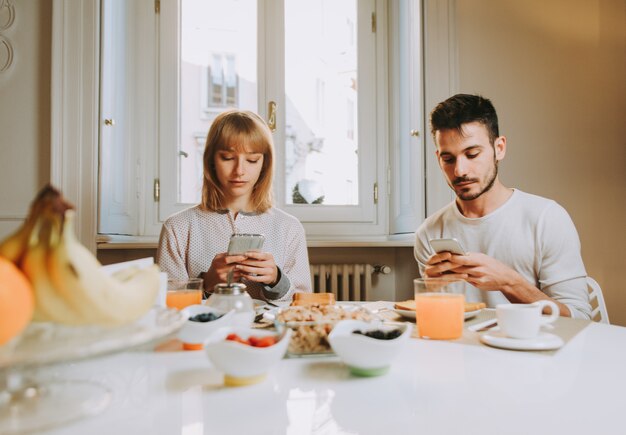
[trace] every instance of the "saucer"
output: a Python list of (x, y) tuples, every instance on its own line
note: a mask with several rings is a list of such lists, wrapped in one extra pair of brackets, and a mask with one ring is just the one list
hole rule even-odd
[[(393, 311), (405, 318), (416, 320), (416, 314), (415, 310), (405, 310), (394, 308), (393, 307)], [(480, 309), (476, 310), (467, 312), (464, 313), (464, 319), (467, 320), (472, 318), (479, 314), (481, 310)]]
[(564, 342), (559, 336), (549, 333), (541, 331), (535, 338), (527, 339), (520, 339), (510, 338), (506, 336), (498, 328), (494, 328), (486, 334), (481, 335), (480, 340), (487, 345), (499, 348), (515, 350), (552, 350), (557, 349), (563, 346)]

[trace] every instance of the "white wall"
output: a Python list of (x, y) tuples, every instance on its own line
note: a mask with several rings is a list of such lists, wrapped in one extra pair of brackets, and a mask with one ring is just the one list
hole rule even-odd
[(583, 256), (588, 273), (600, 283), (604, 292), (611, 322), (626, 326), (626, 285), (622, 275), (626, 269), (626, 204), (624, 200), (626, 168), (626, 3), (622, 0), (462, 0), (456, 2), (460, 92), (480, 93), (492, 99), (499, 115), (501, 131), (508, 139), (507, 156), (501, 168), (501, 178), (506, 185), (554, 199), (568, 210), (578, 229), (583, 249)]
[[(30, 202), (37, 192), (50, 178), (50, 72), (51, 2), (42, 0), (23, 0), (10, 2), (15, 10), (15, 21), (8, 29), (1, 31), (2, 35), (10, 41), (14, 51), (13, 64), (5, 71), (0, 73), (0, 239), (17, 228), (26, 215)], [(8, 15), (8, 11), (0, 11), (4, 20)]]

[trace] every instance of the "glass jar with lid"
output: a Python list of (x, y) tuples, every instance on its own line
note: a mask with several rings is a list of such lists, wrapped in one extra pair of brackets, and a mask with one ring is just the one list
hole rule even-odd
[(227, 312), (234, 310), (232, 321), (233, 326), (249, 327), (252, 323), (255, 315), (254, 304), (252, 299), (246, 290), (246, 285), (242, 283), (219, 283), (214, 287), (214, 291), (205, 302), (206, 305), (223, 312)]

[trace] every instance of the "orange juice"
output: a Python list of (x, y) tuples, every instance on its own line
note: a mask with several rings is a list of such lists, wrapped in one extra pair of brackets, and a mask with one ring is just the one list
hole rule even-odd
[(166, 297), (166, 306), (174, 308), (180, 310), (188, 306), (197, 304), (201, 304), (202, 300), (202, 289), (180, 289), (182, 290), (168, 291)]
[(465, 299), (463, 294), (439, 293), (422, 293), (416, 295), (416, 319), (419, 336), (424, 338), (435, 339), (455, 339), (461, 337), (463, 328), (464, 316), (464, 303)]

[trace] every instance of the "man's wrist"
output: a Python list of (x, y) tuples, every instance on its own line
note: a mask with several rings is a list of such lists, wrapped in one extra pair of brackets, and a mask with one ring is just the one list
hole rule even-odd
[(518, 301), (523, 299), (523, 294), (527, 293), (527, 287), (531, 286), (520, 274), (513, 270), (505, 280), (505, 282), (502, 286), (501, 290), (504, 295), (510, 300)]

